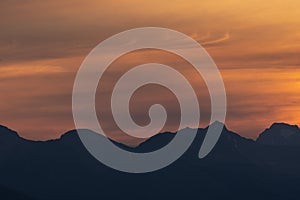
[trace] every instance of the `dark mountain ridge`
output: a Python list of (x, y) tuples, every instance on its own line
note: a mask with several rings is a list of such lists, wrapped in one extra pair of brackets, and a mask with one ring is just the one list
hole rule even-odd
[[(215, 147), (209, 155), (203, 159), (198, 159), (198, 153), (208, 127), (198, 129), (196, 138), (184, 155), (171, 165), (158, 171), (144, 174), (130, 174), (117, 171), (110, 168), (97, 161), (87, 152), (75, 130), (67, 132), (58, 139), (40, 142), (31, 141), (23, 139), (15, 132), (1, 125), (0, 130), (0, 185), (36, 199), (129, 199), (174, 199), (191, 198), (214, 199), (226, 198), (235, 199), (299, 199), (300, 193), (300, 146), (283, 144), (283, 145), (264, 144), (261, 139), (257, 141), (244, 138), (224, 127), (220, 138)], [(160, 148), (172, 140), (176, 133), (165, 132), (156, 135), (134, 148), (115, 142), (119, 147), (135, 152), (149, 152)], [(271, 126), (268, 131), (268, 138), (281, 124)], [(87, 134), (94, 134), (87, 130)], [(281, 125), (286, 128), (291, 126)]]
[[(256, 140), (257, 143), (265, 145), (274, 145), (278, 146), (293, 145), (300, 145), (300, 128), (296, 125), (290, 125), (286, 123), (273, 123), (270, 127), (266, 129), (260, 134)], [(76, 130), (71, 130), (65, 133), (59, 138), (46, 141), (33, 141), (25, 139), (19, 136), (17, 132), (12, 130), (5, 126), (0, 125), (0, 140), (17, 140), (22, 141), (20, 140), (31, 142), (46, 142), (60, 140), (73, 137), (78, 137)], [(177, 132), (162, 132), (164, 133), (159, 133), (151, 137), (137, 146), (137, 148), (144, 145), (149, 145), (153, 148), (158, 149), (162, 147), (167, 143), (164, 141), (170, 142), (173, 138)], [(249, 141), (254, 141), (251, 139), (245, 138), (234, 132), (230, 131), (231, 135), (227, 137), (232, 137), (241, 139), (245, 139)], [(208, 127), (204, 128), (198, 128), (198, 132), (207, 132)], [(229, 132), (226, 126), (224, 125), (225, 132)], [(123, 145), (128, 147), (134, 149), (134, 148), (123, 143)], [(111, 140), (117, 144), (121, 142)]]

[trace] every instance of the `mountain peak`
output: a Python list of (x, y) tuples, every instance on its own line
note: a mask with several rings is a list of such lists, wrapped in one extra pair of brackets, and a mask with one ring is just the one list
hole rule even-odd
[(257, 142), (261, 144), (268, 145), (274, 145), (278, 146), (283, 145), (300, 145), (300, 130), (298, 126), (296, 125), (292, 125), (285, 123), (273, 123), (271, 126), (261, 133), (257, 139)]
[(226, 125), (222, 122), (218, 120), (217, 120), (212, 123), (210, 124), (213, 125), (221, 125), (225, 126)]
[(16, 131), (14, 131), (5, 126), (0, 125), (0, 133), (1, 137), (2, 135), (6, 137), (14, 137), (21, 138)]
[(228, 131), (228, 130), (225, 124), (224, 123), (217, 120), (215, 121), (208, 126), (207, 128), (210, 127), (223, 127), (223, 131)]
[(283, 128), (287, 128), (298, 129), (300, 128), (296, 125), (292, 125), (282, 122), (276, 122), (272, 124), (269, 129), (274, 129)]
[(73, 136), (78, 135), (77, 130), (73, 129), (73, 130), (68, 131), (61, 135), (62, 136), (58, 139), (66, 139), (64, 138), (75, 137)]

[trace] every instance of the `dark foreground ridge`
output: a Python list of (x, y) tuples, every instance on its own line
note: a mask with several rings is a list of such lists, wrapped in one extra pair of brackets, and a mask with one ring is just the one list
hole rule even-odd
[[(275, 123), (261, 134), (256, 141), (244, 138), (229, 130), (225, 127), (217, 144), (211, 153), (203, 159), (198, 159), (198, 153), (208, 128), (199, 128), (196, 139), (186, 153), (179, 159), (169, 166), (159, 171), (143, 174), (129, 174), (113, 170), (94, 159), (83, 146), (76, 131), (69, 131), (59, 139), (42, 142), (30, 141), (19, 137), (17, 133), (0, 125), (0, 199), (144, 199), (240, 199), (299, 199), (300, 195), (300, 132), (299, 127), (281, 123)], [(156, 135), (134, 148), (115, 142), (120, 147), (133, 152), (149, 152), (160, 148), (172, 140), (175, 134), (166, 132)], [(91, 132), (87, 134), (95, 134)]]

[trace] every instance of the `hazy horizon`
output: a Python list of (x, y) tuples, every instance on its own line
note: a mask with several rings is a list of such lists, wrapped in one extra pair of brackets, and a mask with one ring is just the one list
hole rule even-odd
[[(67, 130), (74, 129), (72, 114), (72, 88), (76, 73), (86, 55), (100, 42), (112, 35), (131, 28), (150, 26), (164, 27), (176, 30), (188, 35), (200, 43), (211, 56), (219, 68), (224, 81), (228, 103), (226, 124), (228, 128), (248, 138), (256, 138), (258, 134), (275, 122), (285, 122), (291, 124), (300, 124), (299, 90), (300, 86), (300, 62), (299, 58), (300, 46), (300, 2), (295, 0), (281, 1), (238, 1), (234, 0), (216, 1), (182, 1), (178, 0), (170, 2), (153, 1), (149, 2), (131, 1), (121, 1), (117, 3), (107, 2), (92, 0), (84, 1), (74, 0), (52, 1), (34, 1), (17, 2), (13, 1), (0, 1), (1, 22), (0, 44), (0, 100), (0, 124), (16, 130), (24, 138), (36, 140), (45, 140), (58, 137)], [(151, 62), (163, 63), (182, 71), (190, 80), (197, 91), (202, 116), (200, 126), (205, 127), (209, 122), (209, 114), (210, 102), (206, 87), (200, 77), (195, 75), (186, 61), (170, 53), (153, 50), (146, 50), (131, 53), (121, 57), (111, 65), (106, 79), (102, 80), (107, 86), (103, 89), (99, 89), (97, 95), (97, 111), (105, 117), (102, 122), (104, 127), (116, 137), (126, 137), (119, 134), (118, 130), (111, 121), (111, 116), (109, 112), (107, 95), (120, 73), (125, 71), (136, 65)], [(156, 102), (162, 102), (169, 110), (170, 118), (164, 130), (176, 131), (178, 119), (178, 104), (170, 92), (156, 86), (148, 86), (134, 95), (132, 112), (139, 124), (147, 124), (148, 118), (144, 116), (149, 106)], [(147, 94), (147, 98), (142, 98)]]

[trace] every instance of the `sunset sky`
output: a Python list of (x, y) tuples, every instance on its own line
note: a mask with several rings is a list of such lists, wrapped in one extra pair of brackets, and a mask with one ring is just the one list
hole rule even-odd
[[(74, 128), (71, 106), (72, 100), (72, 88), (76, 73), (86, 55), (100, 42), (114, 34), (133, 28), (149, 26), (170, 28), (188, 35), (199, 42), (204, 47), (214, 60), (221, 72), (227, 92), (228, 108), (226, 123), (228, 128), (246, 137), (254, 138), (274, 122), (285, 122), (300, 125), (300, 1), (296, 0), (275, 1), (240, 0), (189, 0), (157, 1), (126, 0), (114, 1), (90, 0), (83, 1), (77, 0), (25, 0), (21, 1), (11, 0), (2, 0), (0, 4), (0, 105), (0, 123), (17, 131), (25, 138), (37, 140), (56, 138), (66, 131)], [(185, 67), (188, 63), (167, 52), (150, 50), (141, 52), (133, 52), (117, 60), (111, 67), (120, 72), (129, 67), (148, 62), (164, 63), (184, 71), (199, 91), (205, 87), (203, 82)], [(137, 107), (159, 100), (163, 101), (172, 110), (176, 110), (176, 101), (168, 104), (172, 94), (162, 90), (162, 98), (149, 97), (145, 100), (145, 96), (163, 89), (154, 87), (148, 89), (146, 93), (137, 93)], [(198, 95), (199, 99), (203, 99), (203, 104), (199, 107), (209, 108), (206, 91)], [(176, 119), (171, 119), (165, 130), (174, 130)], [(204, 116), (201, 126), (206, 126), (209, 118)], [(105, 112), (105, 106), (97, 104), (98, 110)], [(107, 82), (113, 81), (117, 76), (108, 76)], [(137, 116), (146, 110), (136, 108)], [(113, 132), (115, 131), (107, 121), (106, 127)], [(103, 98), (100, 88), (98, 98)]]

